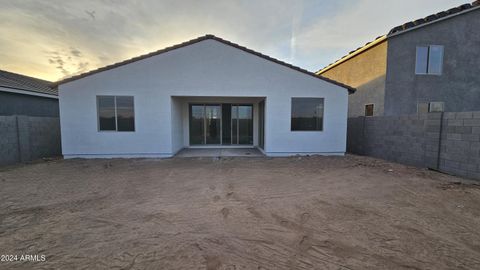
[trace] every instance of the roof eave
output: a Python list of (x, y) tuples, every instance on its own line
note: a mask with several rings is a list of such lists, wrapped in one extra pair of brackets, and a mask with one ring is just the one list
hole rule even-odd
[(34, 91), (22, 89), (8, 87), (4, 86), (0, 86), (0, 91), (3, 92), (13, 93), (18, 94), (34, 96), (43, 97), (47, 98), (58, 99), (58, 95), (53, 94), (49, 94), (42, 92), (38, 91)]

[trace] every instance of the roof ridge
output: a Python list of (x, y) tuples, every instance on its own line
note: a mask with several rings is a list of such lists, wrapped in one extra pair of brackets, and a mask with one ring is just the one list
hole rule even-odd
[(99, 68), (80, 74), (54, 82), (52, 85), (56, 86), (101, 72), (141, 60), (174, 50), (180, 48), (200, 42), (209, 39), (214, 40), (241, 50), (265, 59), (287, 67), (303, 73), (339, 86), (348, 89), (350, 93), (356, 90), (352, 87), (347, 85), (316, 74), (305, 69), (299, 67), (253, 50), (246, 47), (211, 34), (207, 34), (190, 40), (155, 51), (125, 60)]

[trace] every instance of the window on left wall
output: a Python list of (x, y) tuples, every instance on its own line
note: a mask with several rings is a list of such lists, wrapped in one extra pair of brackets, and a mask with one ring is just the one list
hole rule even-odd
[(134, 101), (133, 96), (97, 96), (98, 127), (98, 131), (135, 131)]

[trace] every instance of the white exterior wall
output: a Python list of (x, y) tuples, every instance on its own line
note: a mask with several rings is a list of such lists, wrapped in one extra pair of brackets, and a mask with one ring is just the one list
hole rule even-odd
[(181, 150), (184, 146), (184, 109), (184, 105), (182, 100), (175, 98), (171, 98), (172, 110), (172, 117), (171, 115), (172, 123), (172, 154), (174, 154)]
[[(266, 99), (265, 112), (265, 151), (268, 155), (277, 156), (297, 154), (344, 154), (346, 147), (348, 93), (346, 89), (213, 40), (208, 39), (194, 44), (60, 85), (59, 90), (62, 142), (62, 150), (65, 158), (78, 157), (168, 157), (174, 155), (180, 148), (188, 146), (188, 110), (185, 124), (185, 101), (182, 97), (254, 97)], [(135, 117), (135, 132), (98, 132), (96, 95), (134, 95)], [(291, 97), (325, 97), (324, 122), (324, 131), (290, 131)], [(254, 115), (254, 121), (258, 121), (258, 115)], [(258, 136), (255, 129), (254, 136)]]

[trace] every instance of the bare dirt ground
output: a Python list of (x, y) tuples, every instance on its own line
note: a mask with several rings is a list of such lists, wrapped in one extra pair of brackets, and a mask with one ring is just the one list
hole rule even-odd
[(474, 184), (456, 183), (459, 178), (364, 157), (348, 156), (344, 157), (264, 158), (240, 158), (218, 159), (206, 158), (154, 160), (137, 159), (127, 160), (62, 160), (0, 169), (0, 254), (44, 254), (47, 262), (0, 262), (0, 269), (282, 269), (480, 269), (480, 187)]

